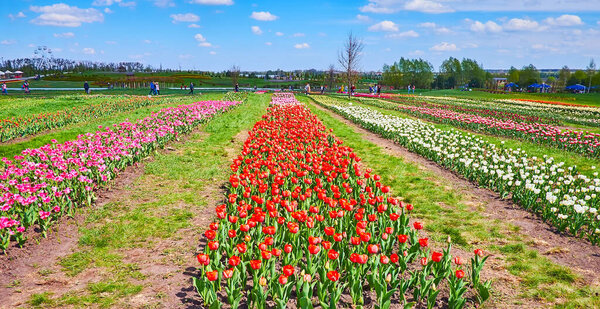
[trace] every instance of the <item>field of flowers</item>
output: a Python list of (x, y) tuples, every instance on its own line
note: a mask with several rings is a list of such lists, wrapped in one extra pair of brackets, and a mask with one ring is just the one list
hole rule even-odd
[(0, 250), (4, 251), (14, 242), (20, 246), (26, 241), (25, 230), (32, 228), (38, 230), (44, 235), (52, 223), (62, 216), (71, 216), (76, 208), (90, 204), (94, 198), (94, 189), (111, 181), (121, 170), (147, 156), (153, 151), (179, 135), (188, 132), (213, 116), (241, 103), (237, 101), (202, 101), (187, 105), (165, 108), (136, 122), (126, 122), (115, 124), (111, 127), (99, 127), (97, 132), (79, 135), (77, 139), (60, 144), (52, 143), (36, 149), (28, 149), (12, 159), (3, 158), (0, 176), (0, 187), (2, 191), (0, 198)]
[[(31, 135), (65, 126), (70, 124), (77, 123), (130, 111), (144, 107), (158, 105), (178, 100), (183, 101), (183, 98), (169, 97), (155, 97), (122, 95), (118, 96), (113, 96), (97, 95), (89, 97), (81, 95), (74, 95), (70, 96), (65, 96), (48, 99), (44, 99), (44, 106), (51, 106), (62, 101), (81, 102), (79, 105), (53, 112), (48, 112), (9, 117), (0, 120), (0, 142), (6, 142), (16, 138)], [(24, 99), (17, 99), (13, 101), (21, 101), (25, 104), (31, 104)]]
[(400, 118), (395, 116), (385, 115), (372, 109), (353, 105), (345, 101), (328, 97), (316, 97), (317, 102), (370, 130), (395, 141), (410, 150), (462, 175), (468, 179), (500, 193), (502, 197), (510, 198), (523, 207), (535, 213), (562, 232), (567, 232), (575, 236), (586, 238), (594, 244), (600, 243), (600, 215), (598, 209), (600, 202), (600, 181), (599, 177), (590, 178), (577, 172), (577, 168), (567, 166), (562, 162), (555, 162), (553, 158), (548, 156), (542, 158), (530, 157), (524, 150), (505, 148), (502, 144), (497, 145), (455, 130), (440, 130), (431, 125), (418, 120)]
[(582, 154), (586, 156), (596, 158), (600, 157), (599, 149), (600, 143), (600, 134), (586, 131), (565, 129), (543, 123), (505, 119), (500, 119), (496, 117), (483, 116), (462, 111), (457, 112), (444, 106), (420, 105), (397, 104), (375, 99), (360, 99), (364, 103), (379, 107), (398, 110), (413, 116), (439, 123), (448, 124), (457, 127), (493, 135), (526, 140), (560, 149)]
[(437, 304), (453, 308), (482, 303), (490, 296), (491, 281), (481, 282), (480, 273), (487, 258), (478, 248), (469, 262), (450, 255), (450, 239), (445, 249), (435, 249), (430, 246), (429, 239), (422, 234), (423, 223), (410, 219), (410, 213), (416, 206), (402, 202), (393, 196), (389, 187), (381, 183), (379, 175), (360, 164), (361, 159), (332, 134), (309, 109), (302, 105), (289, 93), (273, 95), (272, 106), (250, 132), (241, 153), (230, 166), (231, 172), (224, 203), (216, 207), (216, 221), (210, 224), (204, 235), (206, 242), (202, 253), (197, 255), (201, 273), (192, 281), (207, 307), (220, 308), (226, 302), (233, 308), (244, 306), (251, 308), (277, 307), (285, 308), (291, 303), (300, 308), (332, 308), (369, 305), (375, 308), (390, 308), (392, 302), (409, 306), (416, 305), (431, 308)]

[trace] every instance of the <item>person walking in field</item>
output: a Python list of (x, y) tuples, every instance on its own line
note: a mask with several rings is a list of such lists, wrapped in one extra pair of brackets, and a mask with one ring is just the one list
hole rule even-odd
[(237, 82), (235, 85), (235, 92), (239, 92), (239, 85)]
[(157, 83), (156, 81), (155, 86), (156, 94), (159, 95), (160, 95), (160, 89), (158, 81)]
[(415, 91), (416, 86), (414, 84), (412, 87), (412, 92), (414, 95)]
[(187, 94), (193, 94), (194, 89), (194, 85), (192, 81), (189, 86), (190, 90), (191, 91)]
[(2, 86), (2, 94), (4, 95), (8, 95), (7, 91), (7, 87), (6, 83), (3, 83)]
[(155, 86), (154, 82), (150, 82), (150, 88), (149, 95), (154, 95), (155, 90)]
[(90, 92), (89, 87), (90, 89), (89, 84), (86, 80), (84, 83), (84, 90), (86, 94), (89, 94)]
[(378, 85), (377, 88), (377, 95), (379, 96), (381, 93), (381, 85)]
[(305, 86), (305, 94), (307, 94), (307, 96), (310, 92), (310, 85), (308, 82)]

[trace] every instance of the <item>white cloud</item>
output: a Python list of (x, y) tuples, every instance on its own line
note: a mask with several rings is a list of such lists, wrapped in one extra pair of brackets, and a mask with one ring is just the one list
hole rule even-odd
[(356, 20), (360, 22), (369, 22), (371, 21), (370, 17), (365, 15), (357, 14), (356, 16)]
[(384, 37), (394, 39), (401, 38), (414, 38), (419, 37), (419, 34), (413, 30), (408, 30), (410, 31), (407, 31), (399, 33), (395, 33), (389, 34)]
[(406, 3), (404, 7), (405, 10), (415, 11), (427, 13), (435, 13), (433, 14), (442, 13), (453, 12), (454, 10), (438, 2), (427, 0), (413, 0)]
[(105, 41), (105, 44), (110, 45), (115, 45), (118, 43), (115, 41)]
[(426, 22), (418, 24), (418, 26), (423, 28), (432, 29), (436, 34), (440, 35), (451, 34), (452, 32), (453, 31), (448, 28), (440, 26), (433, 22)]
[(198, 28), (202, 27), (194, 23), (190, 24), (189, 23), (188, 28)]
[(27, 16), (21, 11), (19, 12), (15, 15), (11, 14), (8, 15), (9, 19), (14, 20), (18, 18), (24, 18)]
[(557, 18), (552, 18), (550, 17), (546, 19), (545, 20), (546, 23), (553, 26), (572, 26), (583, 25), (583, 23), (580, 17), (576, 15), (572, 15), (564, 14)]
[(190, 54), (182, 54), (178, 55), (178, 58), (181, 59), (185, 60), (193, 58), (194, 57)]
[(54, 33), (53, 36), (57, 38), (72, 38), (76, 35), (72, 32), (66, 32), (64, 33)]
[(481, 33), (498, 33), (502, 31), (502, 27), (496, 23), (492, 21), (488, 21), (485, 23), (483, 23), (479, 21), (476, 21), (472, 23), (470, 27), (471, 31)]
[(393, 22), (391, 21), (386, 20), (381, 22), (380, 22), (369, 27), (368, 30), (371, 31), (380, 31), (391, 32), (395, 32), (399, 30), (398, 26)]
[(119, 6), (124, 7), (132, 7), (136, 6), (136, 2), (132, 1), (128, 2), (121, 2), (120, 1)]
[(402, 10), (411, 11), (415, 11), (434, 14), (452, 12), (455, 10), (437, 1), (429, 0), (369, 0), (368, 4), (359, 8), (360, 12), (365, 12), (385, 14), (391, 14)]
[(136, 60), (141, 60), (146, 57), (151, 56), (151, 53), (146, 52), (142, 54), (138, 54), (130, 55), (129, 58)]
[(195, 40), (199, 42), (198, 46), (203, 47), (211, 47), (212, 45), (211, 43), (207, 42), (205, 37), (201, 34), (197, 33), (194, 37)]
[(104, 18), (103, 14), (94, 8), (82, 9), (75, 6), (70, 6), (66, 4), (61, 3), (47, 6), (30, 6), (30, 10), (36, 13), (42, 13), (30, 22), (39, 25), (59, 26), (66, 27), (79, 27), (83, 23), (103, 22)]
[(259, 26), (251, 26), (251, 30), (253, 34), (257, 35), (261, 35), (263, 32), (260, 28)]
[(275, 35), (278, 36), (282, 36), (285, 34), (281, 32), (276, 32)]
[(473, 43), (465, 43), (463, 46), (463, 48), (476, 48), (480, 45)]
[(384, 51), (387, 52), (391, 52), (392, 51), (391, 48), (385, 48)]
[(176, 4), (172, 1), (174, 0), (154, 0), (154, 4), (155, 6), (164, 8), (167, 7), (174, 7), (175, 5)]
[(424, 54), (425, 53), (421, 50), (415, 50), (408, 53), (411, 56), (420, 56)]
[(96, 0), (92, 2), (93, 7), (94, 6), (110, 6), (114, 4), (117, 4), (122, 7), (131, 7), (136, 6), (136, 2), (134, 1), (127, 2), (123, 2), (123, 0)]
[(209, 54), (211, 55), (215, 55), (218, 54), (214, 51), (210, 51)]
[(110, 14), (114, 12), (110, 9), (110, 8), (106, 7), (103, 11), (107, 14)]
[(508, 2), (505, 0), (487, 0), (483, 1), (463, 0), (368, 0), (367, 4), (358, 9), (362, 12), (366, 12), (382, 14), (389, 14), (401, 11), (416, 11), (435, 14), (457, 11), (465, 12), (563, 12), (566, 10), (573, 12), (596, 12), (600, 11), (600, 6), (597, 0), (538, 0), (516, 1)]
[(279, 18), (278, 16), (274, 15), (269, 12), (264, 11), (262, 12), (252, 12), (252, 15), (251, 13), (250, 18), (261, 21), (273, 21)]
[(504, 28), (507, 30), (518, 31), (534, 31), (541, 30), (541, 29), (538, 22), (532, 20), (526, 19), (513, 18), (504, 24)]
[(328, 33), (320, 32), (317, 34), (322, 37), (326, 37), (328, 35), (326, 34)]
[(303, 37), (306, 35), (303, 33), (295, 33), (294, 32), (293, 37)]
[(455, 44), (454, 43), (442, 42), (430, 48), (430, 50), (435, 51), (441, 52), (444, 51), (457, 51), (459, 50)]
[(59, 53), (63, 51), (63, 49), (61, 48), (52, 48), (52, 51), (56, 53), (56, 52), (60, 52)]
[(559, 53), (561, 50), (558, 48), (543, 44), (539, 44), (533, 44), (531, 47), (532, 49), (537, 51), (538, 52), (546, 52)]
[(189, 22), (187, 23), (197, 22), (201, 19), (200, 18), (198, 15), (191, 13), (186, 13), (184, 14), (171, 14), (170, 16), (172, 19), (172, 23), (183, 22)]
[(294, 48), (299, 49), (306, 49), (310, 48), (310, 45), (307, 43), (298, 43), (300, 44), (296, 44), (295, 43)]
[(270, 46), (272, 45), (272, 42), (265, 42), (265, 45)]
[(143, 40), (143, 43), (147, 44), (151, 44), (153, 42), (151, 40), (145, 39), (147, 40)]
[(5, 40), (0, 41), (0, 44), (5, 45), (11, 45), (16, 43), (16, 41), (12, 39), (8, 40), (5, 39)]
[(206, 5), (232, 5), (235, 3), (231, 0), (192, 0), (190, 3)]
[(82, 52), (85, 54), (90, 55), (96, 54), (95, 49), (87, 47), (88, 48), (83, 48)]

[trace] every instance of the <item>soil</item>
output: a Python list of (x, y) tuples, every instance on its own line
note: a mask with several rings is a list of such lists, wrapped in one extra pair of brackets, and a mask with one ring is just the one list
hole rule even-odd
[[(504, 200), (496, 193), (488, 189), (479, 187), (461, 176), (440, 166), (434, 162), (409, 151), (400, 145), (367, 130), (339, 115), (317, 104), (312, 104), (318, 109), (326, 112), (336, 119), (351, 127), (365, 139), (379, 146), (387, 153), (391, 155), (404, 158), (408, 162), (413, 163), (425, 170), (432, 172), (437, 178), (442, 179), (468, 199), (464, 204), (471, 205), (482, 205), (484, 209), (481, 213), (488, 218), (505, 221), (519, 227), (519, 233), (528, 236), (531, 241), (530, 247), (554, 262), (569, 268), (579, 274), (588, 284), (600, 285), (600, 247), (593, 245), (587, 241), (560, 233), (553, 227), (540, 220), (537, 216), (522, 209), (517, 205), (508, 200)], [(490, 267), (485, 267), (481, 277), (496, 278), (507, 283), (518, 283), (519, 279), (506, 271), (503, 266), (504, 262), (492, 256), (488, 261)], [(507, 293), (507, 300), (518, 293), (511, 288), (495, 284), (494, 287), (496, 291), (500, 290), (502, 294)], [(470, 252), (463, 257), (471, 256)]]

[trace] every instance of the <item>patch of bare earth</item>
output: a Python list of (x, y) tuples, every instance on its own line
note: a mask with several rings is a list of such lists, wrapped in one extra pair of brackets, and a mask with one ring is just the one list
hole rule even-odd
[[(101, 189), (97, 194), (98, 198), (91, 209), (80, 210), (72, 219), (65, 218), (56, 224), (56, 229), (46, 238), (35, 237), (37, 241), (29, 241), (24, 248), (11, 248), (6, 255), (0, 256), (0, 308), (13, 308), (26, 305), (32, 294), (48, 292), (57, 298), (68, 292), (85, 291), (88, 284), (106, 279), (106, 271), (100, 267), (90, 267), (73, 277), (67, 276), (58, 263), (60, 259), (81, 250), (78, 244), (79, 237), (78, 228), (84, 226), (93, 226), (94, 222), (86, 223), (86, 218), (90, 212), (109, 203), (124, 203), (126, 211), (137, 203), (148, 203), (154, 199), (138, 192), (152, 190), (158, 195), (163, 190), (180, 190), (172, 188), (173, 184), (152, 176), (144, 176), (144, 163), (139, 163), (126, 169), (117, 178), (111, 188)], [(195, 206), (191, 207), (182, 202), (176, 205), (171, 205), (171, 209), (182, 208), (193, 212), (189, 227), (181, 229), (170, 238), (156, 238), (148, 239), (143, 247), (116, 250), (123, 258), (123, 264), (135, 264), (143, 275), (143, 279), (128, 279), (133, 284), (143, 285), (142, 291), (124, 300), (116, 306), (164, 308), (196, 307), (201, 303), (191, 283), (191, 276), (196, 275), (195, 253), (198, 247), (201, 233), (213, 219), (215, 207), (223, 198), (223, 181), (207, 180), (200, 197), (208, 207)], [(229, 163), (240, 150), (243, 142), (247, 137), (247, 131), (242, 131), (232, 139), (226, 149), (227, 155), (223, 162)], [(166, 153), (182, 154), (181, 144), (185, 143), (187, 138), (179, 142), (171, 143), (160, 152)], [(197, 139), (203, 139), (207, 134), (197, 132), (188, 136), (195, 135)]]
[[(519, 233), (532, 242), (530, 247), (554, 262), (569, 268), (582, 276), (587, 283), (594, 285), (600, 285), (600, 247), (595, 246), (584, 240), (559, 233), (556, 229), (542, 221), (535, 215), (522, 209), (517, 205), (508, 200), (501, 199), (498, 194), (485, 188), (481, 188), (455, 173), (444, 168), (436, 163), (410, 151), (398, 144), (362, 128), (349, 120), (317, 104), (313, 104), (316, 108), (325, 112), (336, 119), (351, 127), (365, 139), (381, 147), (387, 154), (398, 157), (402, 157), (405, 161), (416, 164), (420, 168), (431, 172), (438, 178), (449, 184), (463, 196), (463, 203), (470, 206), (492, 220), (500, 220), (519, 227)], [(505, 300), (516, 299), (518, 294), (517, 289), (520, 279), (508, 272), (502, 255), (495, 255), (489, 259), (482, 273), (482, 279), (495, 279), (494, 290), (502, 295), (500, 298)], [(544, 307), (544, 304), (536, 303), (513, 305), (508, 303), (490, 304), (495, 307), (509, 308), (513, 306), (517, 308), (531, 308)], [(454, 254), (467, 258), (473, 255), (469, 252), (462, 253), (457, 249)]]

